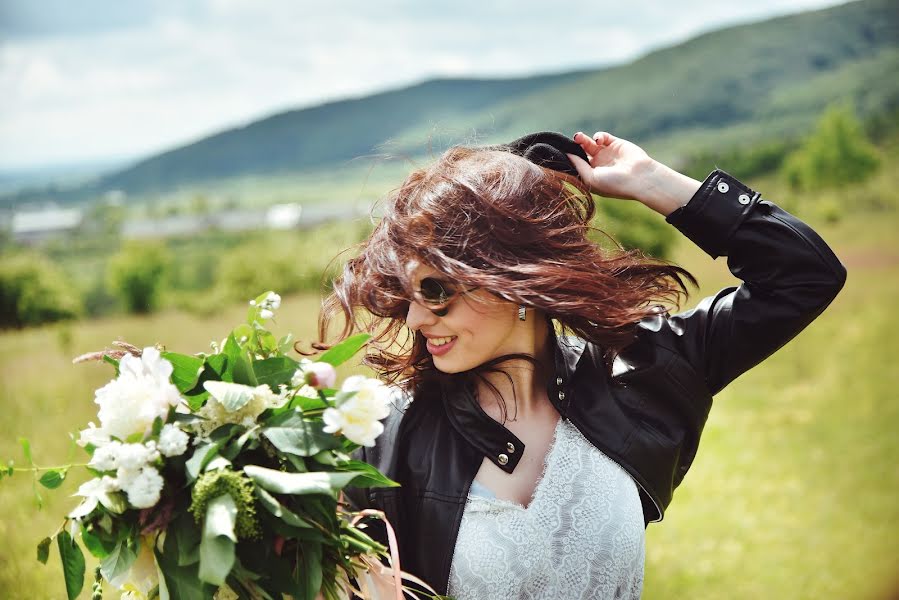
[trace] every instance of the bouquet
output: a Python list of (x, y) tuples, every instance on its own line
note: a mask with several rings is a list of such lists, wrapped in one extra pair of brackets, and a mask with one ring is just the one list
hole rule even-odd
[(84, 467), (93, 476), (75, 492), (81, 499), (54, 534), (38, 543), (37, 558), (46, 564), (54, 538), (59, 551), (68, 599), (76, 598), (85, 586), (85, 560), (80, 544), (101, 562), (94, 575), (93, 598), (101, 598), (103, 580), (122, 592), (121, 599), (189, 599), (226, 598), (330, 600), (358, 595), (371, 598), (369, 573), (382, 573), (381, 557), (392, 563), (398, 597), (402, 592), (397, 554), (365, 534), (365, 525), (355, 525), (362, 516), (384, 517), (375, 511), (352, 512), (341, 500), (341, 490), (348, 485), (361, 488), (397, 485), (368, 464), (351, 458), (351, 451), (374, 442), (389, 411), (390, 391), (381, 381), (360, 376), (348, 377), (338, 388), (335, 367), (349, 359), (368, 342), (367, 333), (351, 337), (322, 354), (317, 361), (295, 360), (285, 354), (292, 349), (292, 335), (277, 340), (264, 324), (281, 304), (278, 294), (268, 292), (251, 301), (247, 319), (208, 353), (190, 355), (117, 343), (118, 349), (83, 355), (74, 361), (103, 360), (115, 367), (117, 377), (96, 391), (99, 425), (90, 423), (77, 440), (89, 456), (88, 462), (50, 468), (5, 466), (0, 476), (29, 470), (42, 486), (58, 488), (72, 467)]

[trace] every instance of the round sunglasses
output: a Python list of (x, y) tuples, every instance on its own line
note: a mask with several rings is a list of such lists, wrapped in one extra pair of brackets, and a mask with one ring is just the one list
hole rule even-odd
[(424, 277), (419, 284), (419, 289), (414, 292), (415, 299), (438, 317), (442, 317), (448, 314), (450, 304), (460, 296), (478, 289), (477, 287), (473, 288), (463, 289), (456, 284), (434, 277)]

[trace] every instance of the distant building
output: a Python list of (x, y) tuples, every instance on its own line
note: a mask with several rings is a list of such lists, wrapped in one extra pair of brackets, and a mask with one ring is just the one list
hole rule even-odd
[(83, 214), (81, 210), (73, 208), (46, 208), (41, 210), (15, 212), (12, 217), (10, 231), (15, 242), (25, 244), (36, 244), (51, 238), (66, 235), (75, 231), (81, 226), (83, 219)]

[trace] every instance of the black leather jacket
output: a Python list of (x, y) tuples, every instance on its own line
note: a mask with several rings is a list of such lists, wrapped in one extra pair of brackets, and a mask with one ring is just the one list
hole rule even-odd
[[(546, 383), (549, 397), (562, 417), (570, 420), (591, 443), (627, 471), (638, 485), (645, 523), (661, 521), (674, 491), (690, 467), (715, 394), (740, 375), (776, 351), (808, 325), (830, 304), (845, 282), (846, 270), (830, 248), (809, 226), (722, 171), (713, 171), (687, 205), (672, 212), (666, 219), (712, 257), (726, 256), (730, 271), (744, 282), (738, 287), (729, 287), (701, 301), (694, 309), (671, 316), (660, 307), (658, 314), (639, 323), (636, 340), (617, 357), (610, 377), (596, 345), (572, 338), (556, 338), (556, 375)], [(441, 594), (445, 594), (458, 531), (470, 486), (485, 456), (510, 474), (516, 467), (525, 447), (517, 437), (463, 396), (472, 392), (466, 385), (446, 383), (441, 390), (420, 393), (394, 410), (374, 448), (363, 449), (358, 455), (401, 484), (399, 488), (351, 490), (349, 496), (354, 505), (382, 509), (397, 532), (403, 569), (423, 578)]]

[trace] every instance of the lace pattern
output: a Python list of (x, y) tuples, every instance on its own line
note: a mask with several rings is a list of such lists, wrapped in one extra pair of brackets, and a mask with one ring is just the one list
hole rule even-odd
[(641, 596), (644, 570), (644, 520), (636, 485), (627, 472), (589, 443), (570, 422), (560, 419), (551, 447), (546, 456), (544, 473), (527, 508), (516, 503), (496, 498), (483, 486), (472, 486), (460, 527), (451, 567), (448, 594), (458, 600), (513, 599), (637, 599)]

